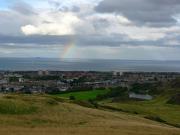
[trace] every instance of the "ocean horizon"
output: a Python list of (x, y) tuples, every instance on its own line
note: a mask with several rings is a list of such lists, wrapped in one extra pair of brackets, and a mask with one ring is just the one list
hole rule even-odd
[(40, 70), (61, 71), (122, 71), (126, 72), (130, 71), (143, 72), (180, 72), (180, 61), (173, 61), (153, 60), (128, 60), (108, 59), (67, 59), (47, 58), (0, 58), (0, 70), (3, 71), (35, 71)]

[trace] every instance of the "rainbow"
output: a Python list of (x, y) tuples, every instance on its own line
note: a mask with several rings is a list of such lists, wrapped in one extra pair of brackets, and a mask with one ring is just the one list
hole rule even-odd
[(68, 44), (64, 46), (63, 51), (60, 57), (62, 59), (66, 58), (73, 53), (76, 45), (75, 44), (75, 40), (73, 40), (75, 39), (71, 40)]

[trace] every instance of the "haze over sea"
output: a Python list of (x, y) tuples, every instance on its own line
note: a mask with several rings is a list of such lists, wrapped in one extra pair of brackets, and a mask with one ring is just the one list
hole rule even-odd
[(122, 71), (134, 71), (153, 72), (180, 72), (180, 61), (174, 61), (146, 60), (120, 60), (92, 59), (66, 59), (60, 60), (62, 59), (48, 58), (0, 58), (0, 70), (3, 71), (11, 70), (14, 71), (31, 71), (38, 70), (67, 71), (115, 71), (113, 70)]

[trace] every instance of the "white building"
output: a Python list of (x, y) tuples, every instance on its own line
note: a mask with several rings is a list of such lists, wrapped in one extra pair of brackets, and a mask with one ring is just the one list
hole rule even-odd
[(47, 75), (49, 75), (49, 71), (45, 70), (46, 71), (41, 70), (39, 72), (38, 70), (38, 75), (42, 76)]

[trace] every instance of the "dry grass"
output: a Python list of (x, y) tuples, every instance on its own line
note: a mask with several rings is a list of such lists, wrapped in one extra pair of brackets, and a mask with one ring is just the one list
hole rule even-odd
[(14, 96), (17, 98), (11, 99), (6, 100), (15, 100), (30, 104), (37, 107), (37, 112), (28, 114), (0, 114), (0, 135), (62, 135), (121, 135), (180, 135), (180, 129), (179, 129), (162, 124), (124, 113), (114, 112), (109, 112), (101, 110), (94, 109), (82, 107), (81, 106), (69, 103), (57, 102), (49, 97), (29, 96)]
[(119, 126), (115, 127), (67, 127), (49, 128), (14, 128), (8, 127), (8, 129), (4, 128), (3, 130), (1, 127), (1, 135), (179, 135), (179, 132), (172, 129), (161, 129), (161, 128), (137, 127), (139, 128), (135, 127), (128, 126), (122, 127)]

